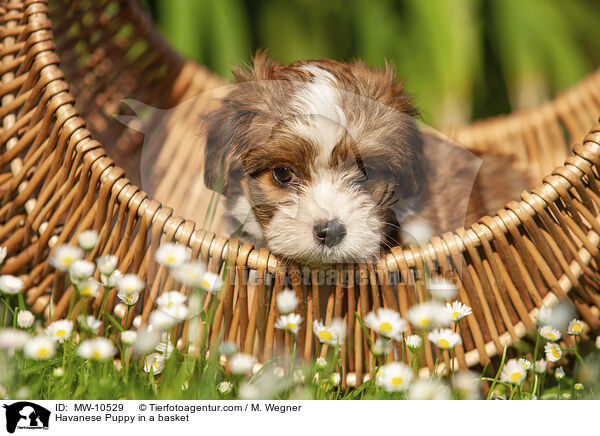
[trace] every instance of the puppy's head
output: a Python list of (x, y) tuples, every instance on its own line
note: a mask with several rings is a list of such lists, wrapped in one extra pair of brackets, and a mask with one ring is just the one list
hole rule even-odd
[(424, 189), (424, 164), (420, 134), (412, 117), (416, 112), (402, 85), (396, 81), (392, 68), (372, 69), (359, 62), (344, 64), (329, 60), (302, 61), (282, 66), (261, 54), (256, 56), (252, 68), (235, 71), (236, 86), (224, 100), (221, 107), (209, 115), (205, 161), (205, 181), (208, 187), (222, 191), (228, 199), (231, 216), (245, 226), (243, 230), (257, 241), (262, 241), (273, 252), (286, 258), (309, 264), (368, 260), (376, 256), (383, 244), (390, 243), (388, 230), (396, 228), (401, 220), (414, 209)]

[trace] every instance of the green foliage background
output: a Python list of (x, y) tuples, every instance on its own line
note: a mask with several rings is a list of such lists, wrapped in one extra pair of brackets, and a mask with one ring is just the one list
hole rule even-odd
[(399, 77), (407, 81), (408, 89), (415, 95), (425, 122), (441, 127), (534, 105), (577, 81), (600, 63), (600, 1), (587, 0), (287, 0), (144, 0), (164, 35), (181, 53), (198, 61), (219, 74), (228, 77), (233, 64), (247, 61), (257, 48), (265, 48), (281, 62), (323, 57), (345, 60), (360, 58), (373, 65), (383, 65), (386, 59), (396, 64)]

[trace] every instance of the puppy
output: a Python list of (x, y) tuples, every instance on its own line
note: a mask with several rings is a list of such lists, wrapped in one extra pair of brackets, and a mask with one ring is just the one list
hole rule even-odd
[(238, 68), (234, 73), (236, 84), (219, 108), (207, 116), (204, 178), (208, 188), (223, 192), (229, 222), (234, 235), (269, 249), (281, 257), (305, 264), (320, 264), (365, 261), (376, 258), (382, 249), (402, 243), (401, 225), (408, 219), (423, 219), (436, 231), (453, 230), (483, 215), (484, 206), (479, 196), (470, 195), (482, 160), (439, 135), (421, 131), (414, 118), (418, 113), (402, 83), (397, 81), (392, 66), (373, 70), (360, 61), (342, 63), (327, 59), (301, 61), (283, 66), (261, 53), (254, 58), (252, 68)]

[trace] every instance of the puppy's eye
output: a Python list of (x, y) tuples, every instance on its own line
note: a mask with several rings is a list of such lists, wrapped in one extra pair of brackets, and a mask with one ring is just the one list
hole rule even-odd
[(287, 167), (278, 167), (273, 169), (272, 173), (273, 177), (274, 180), (280, 184), (284, 185), (290, 183), (293, 179), (293, 173), (291, 169)]

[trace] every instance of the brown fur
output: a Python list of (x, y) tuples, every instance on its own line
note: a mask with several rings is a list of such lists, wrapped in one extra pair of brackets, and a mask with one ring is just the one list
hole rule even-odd
[[(319, 147), (288, 127), (289, 118), (299, 119), (290, 109), (290, 100), (312, 76), (311, 72), (303, 68), (310, 65), (319, 67), (335, 76), (337, 87), (345, 92), (340, 95), (340, 104), (349, 126), (356, 127), (353, 137), (347, 132), (335, 146), (329, 158), (328, 167), (359, 176), (366, 167), (373, 169), (375, 176), (361, 187), (377, 204), (377, 213), (386, 228), (382, 235), (382, 245), (392, 245), (400, 242), (394, 208), (409, 198), (417, 200), (417, 217), (432, 224), (436, 232), (448, 231), (472, 222), (489, 211), (493, 203), (484, 200), (490, 193), (502, 191), (506, 183), (495, 185), (500, 167), (493, 162), (483, 166), (491, 171), (481, 173), (477, 183), (473, 184), (481, 161), (441, 136), (429, 132), (421, 133), (412, 118), (418, 113), (402, 83), (396, 80), (393, 68), (389, 64), (383, 69), (370, 68), (360, 61), (342, 63), (327, 59), (303, 61), (282, 65), (259, 52), (254, 59), (252, 66), (234, 71), (234, 78), (239, 85), (223, 100), (222, 106), (208, 116), (207, 142), (205, 152), (205, 181), (208, 187), (222, 191), (227, 198), (243, 195), (250, 199), (255, 218), (263, 230), (267, 228), (278, 206), (291, 201), (312, 179)], [(283, 187), (272, 178), (272, 169), (280, 166), (292, 168), (295, 180)], [(509, 195), (504, 188), (504, 199), (514, 198), (512, 188), (522, 189), (522, 179), (514, 178)], [(488, 183), (490, 173), (495, 181)]]

